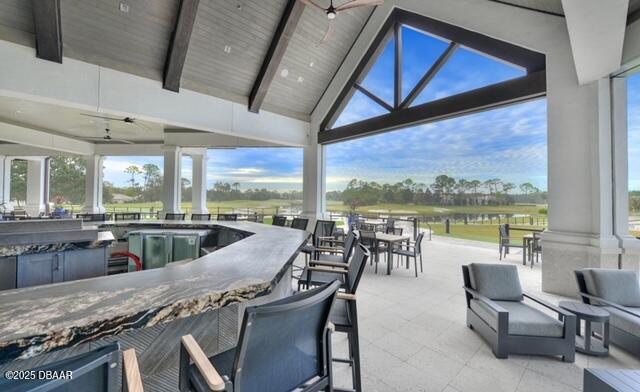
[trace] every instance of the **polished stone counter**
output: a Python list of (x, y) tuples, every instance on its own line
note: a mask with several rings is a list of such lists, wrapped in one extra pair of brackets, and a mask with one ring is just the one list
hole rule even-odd
[(51, 243), (35, 244), (9, 245), (0, 246), (0, 257), (7, 257), (50, 252), (60, 252), (72, 250), (87, 249), (93, 249), (108, 246), (113, 243), (115, 239), (112, 233), (108, 231), (98, 232), (98, 238), (90, 241), (81, 240), (75, 241), (66, 240), (62, 242), (51, 241)]
[(241, 233), (244, 238), (192, 262), (170, 268), (163, 268), (57, 284), (0, 292), (0, 362), (18, 358), (23, 359), (54, 350), (77, 345), (132, 330), (144, 328), (189, 317), (233, 303), (249, 300), (270, 293), (279, 282), (308, 238), (309, 232), (293, 229), (248, 222), (137, 221), (133, 222), (106, 222), (98, 225), (105, 230), (129, 228), (210, 229)]

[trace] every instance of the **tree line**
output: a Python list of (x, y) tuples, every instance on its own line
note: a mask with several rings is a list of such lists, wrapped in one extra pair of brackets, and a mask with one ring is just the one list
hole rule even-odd
[(363, 205), (373, 205), (383, 203), (435, 205), (501, 205), (512, 204), (516, 202), (542, 203), (546, 201), (546, 194), (529, 182), (518, 185), (495, 178), (483, 181), (479, 180), (456, 179), (446, 175), (438, 175), (432, 184), (426, 184), (415, 181), (409, 178), (394, 184), (381, 183), (356, 179), (352, 179), (343, 191), (332, 191), (327, 193), (327, 200), (341, 201), (346, 205), (354, 206)]

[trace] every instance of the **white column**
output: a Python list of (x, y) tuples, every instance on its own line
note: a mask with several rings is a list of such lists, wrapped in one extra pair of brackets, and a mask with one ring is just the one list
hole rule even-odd
[(35, 158), (29, 157), (27, 161), (27, 178), (26, 201), (25, 211), (31, 216), (37, 216), (41, 213), (44, 213), (46, 208), (45, 203), (44, 186), (45, 188), (45, 158), (41, 157)]
[(88, 155), (84, 157), (86, 162), (85, 202), (83, 209), (86, 212), (96, 214), (104, 213), (106, 210), (103, 204), (103, 189), (104, 157), (99, 155)]
[(4, 205), (0, 206), (0, 210), (4, 209), (5, 212), (9, 212), (13, 210), (13, 206), (11, 202), (10, 196), (11, 184), (11, 170), (12, 158), (7, 156), (0, 155), (0, 203), (4, 203)]
[(317, 144), (317, 136), (318, 126), (312, 126), (310, 145), (304, 147), (303, 156), (303, 215), (311, 219), (311, 223), (309, 227), (313, 227), (314, 220), (323, 217), (326, 212), (326, 163), (324, 151), (324, 146)]
[(612, 78), (611, 83), (612, 107), (613, 147), (613, 177), (614, 223), (614, 234), (618, 239), (622, 252), (619, 262), (621, 268), (638, 270), (640, 258), (640, 241), (629, 233), (629, 200), (628, 177), (628, 144), (627, 103), (627, 78)]
[(203, 214), (209, 213), (207, 206), (206, 191), (207, 193), (207, 164), (208, 158), (206, 149), (199, 149), (199, 151), (188, 154), (192, 157), (192, 213)]
[(181, 147), (175, 146), (164, 146), (164, 172), (163, 195), (163, 208), (162, 213), (181, 213), (181, 162), (182, 154)]
[(555, 54), (547, 57), (548, 145), (548, 178), (549, 228), (543, 235), (542, 290), (573, 297), (576, 293), (574, 270), (588, 267), (617, 267), (619, 250), (618, 240), (613, 235), (612, 159), (611, 152), (611, 92), (609, 80), (604, 79), (579, 87), (570, 56)]

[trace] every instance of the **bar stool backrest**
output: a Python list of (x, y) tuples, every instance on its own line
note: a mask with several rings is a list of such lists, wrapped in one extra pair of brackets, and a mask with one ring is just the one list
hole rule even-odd
[(237, 221), (238, 214), (218, 214), (217, 216), (217, 220), (220, 221)]
[(115, 213), (114, 215), (114, 219), (115, 221), (134, 220), (140, 220), (141, 218), (141, 214), (137, 212), (128, 212), (124, 213)]
[(248, 391), (275, 392), (294, 390), (315, 377), (324, 378), (326, 383), (327, 370), (330, 365), (327, 353), (327, 335), (326, 331), (329, 314), (340, 284), (337, 280), (333, 283), (267, 304), (247, 308), (244, 315), (232, 373), (235, 392)]
[(327, 237), (332, 236), (335, 228), (335, 222), (330, 220), (317, 220), (315, 226), (313, 235), (314, 239), (314, 245), (318, 247), (318, 237)]
[(348, 293), (355, 294), (367, 262), (370, 256), (370, 251), (365, 247), (361, 244), (357, 244), (352, 258), (349, 265), (348, 270), (347, 277), (346, 281), (347, 285), (346, 289)]
[(190, 220), (195, 221), (210, 221), (211, 219), (211, 214), (209, 213), (203, 213), (201, 214), (197, 213), (193, 213), (195, 214), (191, 214)]
[(348, 262), (359, 239), (359, 235), (357, 231), (353, 230), (347, 234), (344, 244), (343, 258), (343, 262)]
[(272, 225), (279, 226), (285, 226), (287, 218), (285, 216), (275, 215), (273, 217)]
[(422, 241), (424, 237), (424, 232), (420, 232), (416, 239), (415, 244), (416, 255), (417, 254), (421, 254), (421, 247)]
[(84, 221), (93, 222), (97, 222), (106, 221), (107, 219), (107, 215), (103, 213), (97, 214), (83, 213), (85, 214), (78, 214), (77, 213), (76, 218), (81, 219)]
[(185, 220), (185, 214), (183, 213), (166, 213), (165, 216), (165, 220), (167, 220), (180, 221)]
[(72, 372), (72, 378), (66, 380), (61, 378), (57, 379), (11, 380), (4, 378), (0, 379), (0, 390), (7, 392), (61, 392), (84, 391), (107, 392), (120, 392), (123, 388), (118, 383), (118, 359), (120, 355), (119, 344), (113, 343), (91, 351), (54, 362), (32, 369), (37, 374), (42, 371)]

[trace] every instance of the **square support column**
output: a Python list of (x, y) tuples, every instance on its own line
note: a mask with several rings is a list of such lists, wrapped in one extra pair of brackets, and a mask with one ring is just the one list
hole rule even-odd
[(96, 214), (105, 213), (106, 210), (103, 204), (103, 189), (104, 157), (99, 155), (89, 155), (84, 157), (86, 162), (86, 176), (84, 212)]
[(198, 214), (205, 214), (209, 213), (207, 206), (207, 166), (208, 158), (206, 149), (198, 149), (198, 151), (191, 149), (189, 153), (192, 159), (192, 212)]
[(548, 292), (575, 297), (577, 291), (574, 270), (590, 267), (617, 268), (620, 251), (618, 240), (613, 234), (613, 200), (611, 118), (611, 90), (608, 78), (582, 86), (578, 84), (570, 56), (563, 54), (547, 55), (548, 149), (548, 178), (549, 228), (542, 236), (543, 259), (542, 268), (542, 289)]
[(309, 227), (313, 228), (316, 219), (323, 218), (326, 212), (326, 168), (325, 147), (317, 143), (317, 126), (312, 127), (310, 144), (304, 148), (303, 153), (303, 215), (311, 219)]
[(163, 195), (163, 208), (162, 213), (181, 213), (181, 169), (182, 151), (180, 146), (164, 146), (164, 172)]
[(11, 172), (12, 158), (6, 156), (0, 155), (0, 205), (1, 203), (0, 210), (4, 210), (5, 212), (9, 212), (13, 211), (13, 206), (11, 202), (10, 196), (11, 186)]
[(45, 191), (45, 176), (46, 172), (45, 167), (45, 157), (32, 158), (30, 157), (27, 161), (27, 179), (26, 202), (25, 211), (31, 216), (38, 216), (46, 211), (44, 189)]

